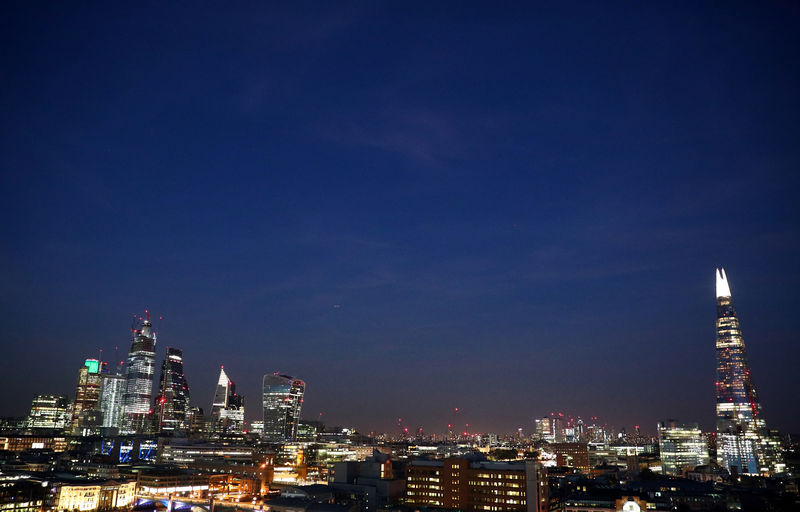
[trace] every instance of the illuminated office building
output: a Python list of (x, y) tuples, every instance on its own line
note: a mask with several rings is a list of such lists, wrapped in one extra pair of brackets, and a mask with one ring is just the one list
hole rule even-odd
[(547, 509), (545, 497), (546, 482), (540, 476), (540, 471), (536, 462), (532, 461), (518, 462), (500, 462), (474, 461), (466, 459), (450, 458), (443, 460), (414, 460), (406, 466), (407, 487), (406, 494), (406, 503), (418, 507), (443, 508), (468, 512), (494, 511), (499, 512), (536, 512)]
[(163, 432), (185, 431), (187, 426), (187, 416), (189, 408), (189, 387), (185, 378), (182, 355), (182, 350), (169, 347), (162, 365), (158, 397), (156, 399), (155, 409), (158, 416), (159, 430)]
[(537, 440), (543, 440), (552, 441), (553, 439), (551, 434), (550, 419), (549, 417), (544, 417), (535, 419), (535, 435)]
[(781, 459), (777, 444), (767, 431), (761, 408), (753, 382), (737, 315), (733, 305), (730, 288), (724, 269), (717, 269), (716, 274), (717, 318), (716, 355), (717, 365), (716, 392), (717, 438), (717, 460), (720, 466), (735, 474), (770, 474), (782, 471), (785, 467)]
[(212, 404), (211, 413), (213, 423), (219, 418), (221, 410), (227, 406), (228, 398), (230, 392), (230, 388), (233, 384), (225, 372), (223, 366), (221, 368)]
[(295, 440), (302, 407), (305, 388), (305, 382), (286, 375), (276, 374), (263, 375), (263, 419), (264, 423), (262, 436), (265, 440), (279, 442)]
[(710, 463), (706, 440), (697, 424), (682, 425), (673, 420), (669, 420), (658, 424), (658, 433), (662, 472), (667, 475), (680, 475), (685, 470)]
[(142, 431), (148, 415), (151, 411), (153, 380), (155, 360), (156, 335), (151, 324), (148, 312), (147, 317), (138, 328), (132, 329), (132, 342), (127, 361), (125, 376), (125, 390), (123, 396), (123, 409), (121, 421), (122, 427), (122, 433), (134, 433)]
[(543, 447), (543, 450), (556, 455), (556, 463), (558, 466), (573, 467), (581, 471), (588, 472), (590, 469), (588, 443), (584, 442), (563, 442), (559, 443), (550, 443), (547, 447)]
[(219, 433), (242, 433), (244, 430), (244, 402), (243, 397), (235, 392), (235, 384), (227, 375), (222, 366), (219, 376), (212, 405), (211, 414), (211, 426), (212, 432)]
[[(89, 426), (90, 423), (96, 423), (96, 415), (99, 419), (99, 414), (94, 414), (95, 411), (99, 411), (100, 389), (101, 383), (100, 362), (95, 359), (87, 359), (79, 371), (78, 379), (76, 389), (76, 397), (73, 406), (71, 426), (73, 433), (80, 433), (84, 426)], [(99, 427), (99, 425), (90, 425), (94, 427)]]
[(102, 415), (102, 427), (109, 428), (119, 428), (122, 412), (122, 401), (125, 388), (125, 377), (120, 374), (102, 374), (102, 380), (100, 394), (100, 408)]
[(33, 429), (52, 429), (61, 430), (65, 428), (70, 421), (70, 416), (68, 398), (63, 395), (43, 395), (39, 394), (34, 396), (31, 406), (30, 414), (27, 419), (27, 427)]

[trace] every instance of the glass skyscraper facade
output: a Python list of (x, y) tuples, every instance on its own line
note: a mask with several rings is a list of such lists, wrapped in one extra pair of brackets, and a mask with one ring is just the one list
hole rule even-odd
[(265, 440), (274, 442), (293, 441), (296, 437), (298, 424), (300, 417), (305, 387), (304, 381), (286, 375), (268, 374), (263, 376), (263, 419), (264, 423), (262, 436)]
[(26, 424), (28, 428), (35, 429), (51, 429), (62, 430), (68, 425), (70, 417), (69, 404), (67, 396), (61, 395), (47, 395), (39, 394), (34, 396), (31, 406), (30, 412)]
[(119, 428), (122, 411), (122, 400), (125, 389), (126, 378), (120, 374), (102, 374), (102, 380), (100, 398), (100, 409), (102, 413), (102, 427), (109, 428)]
[(121, 421), (122, 433), (134, 433), (141, 430), (147, 416), (151, 411), (153, 380), (155, 361), (156, 334), (154, 332), (148, 315), (147, 319), (142, 322), (139, 329), (132, 329), (132, 342), (127, 361), (125, 376), (125, 390), (123, 396), (123, 409)]
[(158, 395), (155, 406), (159, 423), (159, 431), (173, 432), (186, 430), (187, 424), (187, 415), (189, 408), (189, 387), (184, 374), (182, 351), (179, 349), (168, 347), (165, 358), (162, 365)]
[(78, 433), (84, 423), (89, 421), (89, 412), (99, 410), (101, 378), (100, 369), (100, 362), (95, 359), (87, 359), (79, 371), (78, 379), (76, 389), (76, 397), (74, 402), (71, 426), (73, 433)]
[(754, 385), (737, 314), (734, 308), (729, 283), (724, 269), (716, 269), (717, 318), (716, 355), (717, 366), (716, 391), (717, 463), (732, 473), (752, 475), (780, 472), (784, 469), (776, 441), (768, 433)]
[(663, 473), (669, 475), (680, 475), (684, 469), (691, 469), (701, 465), (705, 465), (709, 463), (708, 449), (706, 440), (698, 424), (685, 425), (679, 424), (673, 420), (669, 420), (658, 425), (658, 435), (660, 454)]
[(235, 392), (235, 384), (227, 375), (222, 366), (215, 391), (211, 412), (211, 426), (212, 432), (219, 433), (241, 433), (244, 429), (244, 401), (243, 397)]

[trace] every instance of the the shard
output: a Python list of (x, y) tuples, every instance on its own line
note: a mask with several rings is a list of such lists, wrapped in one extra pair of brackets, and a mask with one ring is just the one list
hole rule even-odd
[(733, 474), (773, 474), (784, 470), (777, 441), (767, 430), (760, 403), (757, 396), (737, 315), (733, 305), (730, 286), (724, 269), (716, 269), (717, 318), (716, 355), (717, 366), (716, 389), (717, 443), (717, 463)]

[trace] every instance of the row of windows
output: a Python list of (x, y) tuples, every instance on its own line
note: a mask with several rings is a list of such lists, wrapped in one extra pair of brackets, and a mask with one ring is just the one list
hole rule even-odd
[(437, 482), (440, 480), (439, 477), (431, 476), (427, 476), (409, 475), (407, 479), (411, 482)]
[(514, 491), (498, 489), (475, 489), (472, 494), (481, 495), (488, 495), (486, 494), (498, 495), (519, 496), (523, 494), (521, 491)]
[(502, 488), (521, 488), (522, 484), (517, 483), (505, 482), (483, 481), (469, 481), (470, 486), (478, 487), (482, 487), (486, 486)]

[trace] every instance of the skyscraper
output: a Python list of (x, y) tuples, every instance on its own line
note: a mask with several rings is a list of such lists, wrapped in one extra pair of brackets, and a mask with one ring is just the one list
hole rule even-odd
[(30, 413), (27, 420), (27, 427), (33, 429), (53, 429), (60, 430), (65, 428), (68, 424), (70, 419), (68, 398), (63, 395), (43, 395), (39, 394), (34, 396), (31, 407)]
[(226, 374), (222, 366), (220, 372), (213, 400), (211, 412), (211, 431), (217, 433), (239, 433), (243, 432), (244, 426), (244, 402), (243, 397), (235, 393), (235, 384)]
[(126, 381), (123, 375), (117, 373), (115, 374), (103, 374), (100, 395), (100, 408), (102, 415), (102, 427), (119, 429), (122, 412), (122, 402)]
[(717, 438), (717, 462), (732, 473), (753, 475), (779, 472), (784, 470), (777, 444), (767, 430), (751, 375), (751, 371), (737, 315), (733, 305), (729, 283), (724, 269), (716, 269), (717, 318), (716, 355), (717, 367), (716, 392)]
[(264, 421), (263, 436), (265, 440), (278, 442), (295, 440), (302, 406), (305, 387), (305, 382), (286, 375), (276, 374), (263, 375), (263, 417)]
[(162, 364), (159, 391), (155, 406), (159, 424), (159, 431), (184, 431), (187, 426), (187, 415), (189, 408), (189, 387), (184, 375), (182, 353), (180, 349), (168, 347), (165, 359)]
[(684, 469), (689, 469), (708, 464), (709, 458), (706, 440), (697, 424), (683, 425), (677, 423), (674, 419), (658, 424), (658, 433), (660, 453), (663, 473), (669, 475), (680, 475)]
[[(76, 396), (73, 407), (73, 411), (71, 425), (71, 430), (76, 434), (80, 433), (84, 426), (99, 427), (99, 406), (101, 377), (100, 371), (101, 363), (96, 359), (87, 359), (79, 370), (78, 379), (76, 389)], [(92, 411), (97, 411), (98, 422), (92, 421), (95, 419), (89, 417)], [(97, 425), (88, 425), (91, 423), (98, 423)]]
[(123, 395), (122, 433), (133, 433), (141, 431), (151, 410), (153, 379), (155, 360), (156, 335), (153, 331), (148, 312), (147, 317), (141, 324), (139, 329), (132, 329), (132, 342), (128, 357), (125, 378), (125, 391)]

